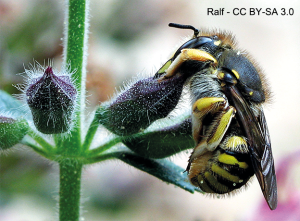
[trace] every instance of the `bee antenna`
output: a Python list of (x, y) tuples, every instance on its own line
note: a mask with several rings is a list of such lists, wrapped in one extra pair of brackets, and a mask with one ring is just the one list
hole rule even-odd
[(169, 23), (169, 27), (171, 27), (183, 29), (190, 29), (194, 31), (194, 36), (197, 37), (197, 35), (198, 35), (200, 31), (194, 27), (190, 25), (185, 25), (174, 23)]

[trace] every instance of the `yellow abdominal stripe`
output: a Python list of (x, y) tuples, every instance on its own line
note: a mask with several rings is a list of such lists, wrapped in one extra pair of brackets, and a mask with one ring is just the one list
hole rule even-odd
[(227, 171), (215, 164), (213, 164), (211, 168), (213, 172), (214, 172), (224, 178), (225, 178), (230, 181), (234, 183), (239, 183), (241, 179), (237, 176), (235, 176), (231, 174)]
[(215, 190), (216, 188), (219, 192), (226, 193), (228, 192), (228, 187), (218, 182), (218, 181), (213, 175), (208, 172), (204, 172), (206, 173), (204, 175), (207, 180), (210, 184), (211, 185), (215, 187)]
[(225, 153), (218, 155), (218, 161), (225, 164), (232, 165), (237, 165), (241, 168), (243, 169), (247, 169), (248, 168), (248, 164), (245, 162), (240, 162), (233, 156), (229, 155)]
[(213, 189), (212, 191), (211, 189), (207, 184), (202, 175), (203, 174), (199, 174), (198, 177), (198, 183), (201, 190), (208, 193), (214, 193)]

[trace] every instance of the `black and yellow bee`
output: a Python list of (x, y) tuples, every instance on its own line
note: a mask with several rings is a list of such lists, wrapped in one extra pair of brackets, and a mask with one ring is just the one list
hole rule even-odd
[(192, 26), (170, 23), (169, 26), (184, 29), (190, 29), (194, 30), (194, 36), (180, 47), (174, 54), (159, 70), (155, 75), (160, 81), (177, 75), (186, 76), (192, 99), (192, 132), (196, 145), (190, 157), (187, 169), (191, 183), (207, 193), (220, 194), (226, 194), (236, 190), (245, 185), (255, 173), (269, 207), (273, 210), (277, 207), (277, 189), (276, 178), (269, 134), (263, 110), (262, 105), (268, 98), (270, 93), (261, 70), (246, 52), (237, 48), (234, 37), (230, 33), (215, 31), (200, 31)]

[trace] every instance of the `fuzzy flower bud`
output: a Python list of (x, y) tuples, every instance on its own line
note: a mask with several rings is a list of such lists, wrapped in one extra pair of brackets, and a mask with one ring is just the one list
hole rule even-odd
[(16, 120), (12, 118), (3, 116), (0, 116), (0, 150), (8, 149), (16, 144), (25, 136), (27, 132), (29, 127), (27, 121), (24, 119)]
[(134, 134), (144, 130), (146, 128), (153, 122), (158, 119), (166, 117), (176, 106), (180, 98), (185, 80), (185, 78), (181, 76), (174, 76), (174, 77), (160, 82), (156, 79), (152, 77), (140, 80), (134, 84), (128, 89), (122, 93), (114, 100), (108, 104), (105, 104), (96, 110), (99, 118), (99, 122), (115, 134), (123, 136)]
[(72, 121), (72, 117), (76, 100), (76, 96), (77, 92), (69, 76), (65, 75), (59, 76), (54, 74), (52, 68), (48, 67), (45, 71), (42, 77), (33, 79), (30, 83), (26, 91), (27, 102), (31, 110), (33, 118), (34, 123), (37, 129), (41, 132), (47, 134), (54, 134), (67, 132), (70, 128)]

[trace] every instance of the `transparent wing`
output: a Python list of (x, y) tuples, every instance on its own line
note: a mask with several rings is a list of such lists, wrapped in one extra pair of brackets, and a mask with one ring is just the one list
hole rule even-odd
[(250, 106), (244, 99), (238, 90), (235, 86), (229, 86), (226, 91), (228, 98), (236, 109), (236, 116), (247, 138), (251, 159), (254, 169), (256, 175), (260, 185), (265, 198), (269, 206), (272, 210), (276, 209), (277, 205), (277, 185), (273, 159), (270, 140), (269, 132), (267, 126), (266, 120), (262, 109), (253, 110)]

